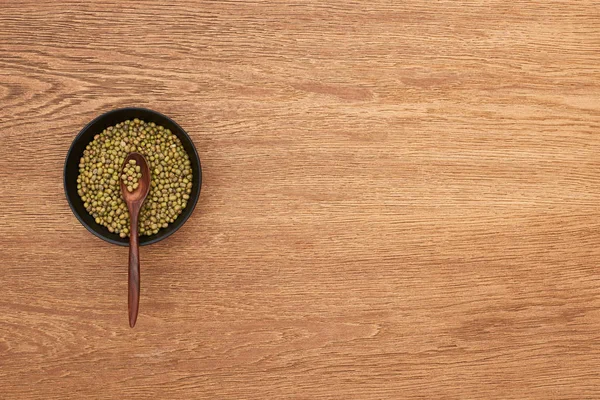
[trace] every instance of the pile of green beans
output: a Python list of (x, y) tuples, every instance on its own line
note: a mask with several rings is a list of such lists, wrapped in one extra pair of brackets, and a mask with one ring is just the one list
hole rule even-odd
[(142, 176), (141, 167), (137, 165), (136, 159), (131, 159), (128, 163), (124, 165), (122, 173), (121, 178), (128, 192), (131, 192), (139, 187), (139, 180)]
[(107, 227), (109, 231), (119, 234), (123, 238), (129, 235), (130, 220), (126, 205), (121, 195), (119, 179), (131, 177), (131, 185), (127, 185), (127, 190), (137, 188), (140, 173), (139, 166), (132, 164), (126, 167), (128, 172), (133, 166), (132, 176), (122, 169), (125, 158), (132, 152), (138, 152), (145, 156), (151, 172), (151, 187), (140, 213), (139, 226), (140, 235), (153, 235), (173, 222), (186, 206), (190, 196), (193, 178), (190, 159), (179, 138), (169, 130), (152, 122), (148, 123), (137, 119), (128, 120), (107, 128), (95, 136), (87, 146), (80, 160), (77, 184), (78, 193), (84, 203), (84, 207), (95, 219), (96, 223)]

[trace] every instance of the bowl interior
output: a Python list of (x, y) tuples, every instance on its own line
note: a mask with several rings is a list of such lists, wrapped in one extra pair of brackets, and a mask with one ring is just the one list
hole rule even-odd
[(79, 161), (87, 144), (91, 142), (94, 136), (108, 127), (129, 119), (139, 118), (147, 122), (153, 122), (171, 130), (171, 132), (178, 136), (190, 158), (193, 175), (193, 183), (189, 201), (186, 207), (176, 220), (167, 227), (162, 229), (156, 234), (149, 236), (140, 236), (140, 245), (145, 245), (157, 242), (169, 236), (182, 226), (192, 213), (199, 198), (202, 180), (200, 159), (192, 141), (185, 131), (171, 119), (162, 114), (148, 109), (138, 108), (124, 108), (111, 111), (101, 115), (84, 127), (74, 140), (66, 157), (64, 169), (64, 185), (66, 197), (73, 212), (80, 222), (91, 232), (97, 236), (111, 243), (121, 245), (128, 245), (129, 238), (121, 238), (118, 234), (112, 233), (105, 227), (96, 223), (94, 219), (84, 207), (82, 201), (77, 192), (77, 179), (79, 172)]

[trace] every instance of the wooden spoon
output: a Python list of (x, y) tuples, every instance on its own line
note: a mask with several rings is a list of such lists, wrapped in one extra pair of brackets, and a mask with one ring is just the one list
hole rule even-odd
[(120, 178), (119, 180), (122, 195), (127, 205), (131, 221), (130, 232), (129, 261), (128, 280), (128, 300), (129, 322), (131, 328), (134, 328), (137, 318), (139, 305), (140, 285), (139, 243), (138, 230), (138, 221), (141, 208), (149, 192), (151, 179), (149, 168), (144, 156), (138, 153), (134, 152), (127, 156), (121, 169), (121, 175), (124, 166), (131, 160), (135, 160), (140, 167), (142, 175), (138, 182), (139, 186), (131, 192), (127, 191), (127, 187)]

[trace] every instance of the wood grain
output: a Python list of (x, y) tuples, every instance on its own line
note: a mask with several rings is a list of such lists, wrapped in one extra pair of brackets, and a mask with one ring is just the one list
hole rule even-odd
[[(549, 1), (302, 1), (50, 2), (13, 0), (0, 5), (0, 398), (6, 399), (540, 399), (600, 399), (600, 245), (600, 2), (587, 0)], [(141, 249), (143, 283), (138, 324), (132, 331), (127, 323), (127, 249), (110, 245), (90, 235), (71, 214), (62, 190), (62, 164), (76, 132), (99, 113), (122, 106), (146, 106), (171, 116), (191, 134), (201, 156), (204, 173), (203, 191), (194, 215), (181, 230), (163, 242)]]

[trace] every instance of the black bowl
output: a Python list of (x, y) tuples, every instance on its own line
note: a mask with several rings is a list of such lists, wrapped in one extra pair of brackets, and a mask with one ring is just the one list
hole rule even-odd
[(92, 141), (93, 137), (108, 127), (124, 121), (138, 118), (147, 122), (152, 122), (169, 129), (181, 140), (183, 146), (190, 158), (193, 175), (193, 183), (190, 198), (185, 208), (175, 221), (166, 228), (160, 229), (158, 233), (150, 236), (140, 236), (140, 245), (152, 244), (164, 239), (179, 229), (191, 215), (199, 198), (202, 180), (200, 160), (192, 140), (184, 130), (169, 117), (152, 110), (141, 108), (123, 108), (107, 112), (96, 118), (81, 130), (74, 140), (67, 154), (64, 167), (64, 188), (67, 200), (73, 212), (77, 218), (91, 233), (108, 242), (120, 245), (128, 245), (129, 238), (121, 238), (118, 234), (112, 233), (105, 227), (96, 223), (94, 219), (85, 209), (82, 201), (77, 192), (77, 179), (79, 172), (79, 161), (88, 143)]

